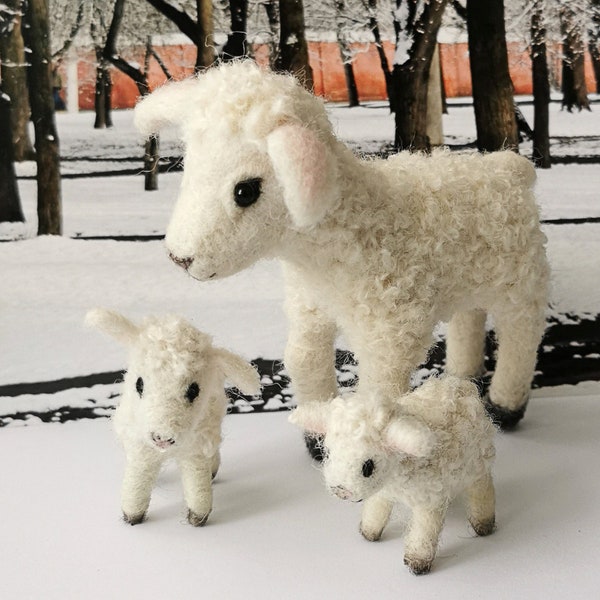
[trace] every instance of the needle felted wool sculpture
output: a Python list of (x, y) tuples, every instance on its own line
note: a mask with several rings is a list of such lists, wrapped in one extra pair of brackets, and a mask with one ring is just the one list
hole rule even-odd
[(130, 362), (124, 378), (122, 396), (113, 418), (114, 429), (125, 450), (126, 464), (122, 488), (122, 510), (125, 521), (133, 525), (143, 522), (149, 506), (152, 490), (162, 464), (168, 459), (176, 459), (180, 469), (189, 522), (195, 526), (204, 526), (212, 509), (212, 479), (218, 470), (222, 423), (228, 403), (223, 384), (227, 380), (247, 394), (257, 394), (260, 389), (259, 377), (255, 369), (240, 357), (228, 351), (213, 346), (209, 337), (178, 316), (151, 317), (137, 325), (120, 314), (104, 309), (92, 309), (86, 316), (86, 323), (107, 333), (128, 347), (130, 351)]
[(405, 539), (404, 562), (413, 573), (421, 574), (429, 572), (435, 556), (448, 505), (459, 493), (466, 491), (469, 522), (478, 535), (487, 535), (493, 532), (495, 524), (495, 495), (491, 472), (494, 455), (494, 427), (485, 412), (476, 387), (473, 383), (453, 377), (429, 380), (413, 392), (403, 396), (395, 402), (382, 402), (371, 397), (361, 399), (358, 394), (334, 399), (331, 403), (305, 403), (292, 413), (290, 420), (308, 431), (324, 435), (325, 460), (323, 466), (324, 480), (330, 491), (340, 498), (357, 502), (364, 500), (360, 530), (363, 536), (371, 542), (379, 539), (389, 519), (394, 503), (402, 502), (412, 510)]
[(483, 368), (486, 313), (492, 316), (499, 343), (496, 368), (486, 403), (497, 421), (510, 428), (524, 415), (545, 318), (548, 288), (548, 268), (533, 188), (535, 173), (530, 161), (512, 152), (458, 154), (440, 150), (431, 156), (403, 152), (386, 160), (359, 160), (334, 134), (322, 101), (302, 88), (293, 77), (262, 70), (249, 60), (219, 65), (185, 81), (166, 84), (143, 99), (135, 109), (135, 124), (146, 135), (170, 124), (179, 125), (185, 145), (184, 172), (179, 197), (167, 231), (166, 244), (172, 260), (201, 282), (224, 277), (244, 269), (263, 257), (279, 257), (283, 262), (286, 284), (286, 305), (290, 327), (285, 359), (298, 402), (333, 399), (338, 393), (334, 365), (334, 342), (340, 330), (359, 363), (359, 391), (390, 399), (408, 391), (411, 373), (425, 359), (433, 340), (432, 332), (437, 322), (448, 320), (447, 371), (461, 377), (479, 376)]

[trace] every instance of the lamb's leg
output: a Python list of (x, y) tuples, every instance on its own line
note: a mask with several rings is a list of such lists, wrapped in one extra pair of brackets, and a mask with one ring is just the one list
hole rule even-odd
[(370, 541), (378, 541), (380, 538), (384, 529), (388, 522), (393, 508), (393, 503), (388, 499), (376, 494), (367, 499), (364, 503), (362, 511), (362, 516), (360, 526), (360, 531), (364, 538)]
[(431, 509), (420, 507), (413, 508), (411, 521), (408, 532), (405, 538), (405, 545), (404, 562), (412, 573), (417, 575), (429, 573), (436, 554), (440, 533), (444, 522), (446, 511), (446, 506)]
[(121, 502), (124, 521), (134, 526), (144, 520), (150, 501), (151, 493), (162, 463), (162, 458), (160, 454), (149, 449), (130, 449), (126, 454), (126, 466), (122, 485)]
[(190, 456), (179, 460), (181, 474), (185, 501), (188, 508), (188, 522), (196, 527), (205, 525), (212, 510), (212, 467), (211, 460), (203, 456)]
[(545, 328), (544, 307), (530, 307), (530, 309), (515, 306), (511, 313), (504, 310), (493, 313), (498, 341), (497, 361), (489, 392), (489, 396), (486, 400), (486, 408), (495, 423), (507, 429), (515, 426), (524, 415), (529, 396), (537, 358), (537, 350)]
[(220, 465), (221, 459), (219, 449), (212, 458), (211, 465), (211, 475), (213, 479), (215, 478), (218, 472)]
[[(291, 378), (296, 401), (300, 404), (307, 401), (328, 401), (337, 395), (337, 381), (335, 367), (335, 341), (337, 329), (334, 323), (329, 320), (316, 308), (303, 304), (295, 297), (294, 302), (288, 301), (286, 307), (289, 320), (289, 332), (284, 359), (285, 366)], [(321, 438), (306, 434), (305, 438), (307, 447), (312, 457), (317, 460), (323, 460)]]
[(479, 310), (472, 310), (454, 313), (448, 325), (446, 347), (446, 369), (449, 374), (464, 378), (471, 378), (482, 374), (484, 369), (485, 330), (486, 312)]
[(468, 518), (470, 523), (477, 535), (484, 536), (491, 534), (495, 528), (495, 492), (491, 473), (487, 474), (472, 484), (467, 491)]

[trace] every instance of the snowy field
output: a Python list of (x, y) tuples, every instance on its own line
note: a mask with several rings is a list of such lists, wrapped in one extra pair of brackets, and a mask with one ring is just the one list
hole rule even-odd
[[(116, 112), (114, 130), (93, 131), (91, 113), (57, 115), (63, 158), (64, 237), (36, 237), (34, 164), (19, 165), (21, 196), (27, 219), (25, 226), (0, 225), (0, 417), (6, 426), (0, 429), (2, 542), (0, 546), (0, 597), (9, 599), (132, 598), (379, 598), (528, 598), (596, 597), (600, 586), (598, 533), (600, 526), (599, 381), (535, 389), (523, 424), (512, 434), (498, 435), (498, 531), (490, 538), (476, 539), (458, 506), (451, 510), (433, 572), (422, 579), (411, 576), (402, 565), (402, 513), (397, 516), (379, 544), (367, 544), (358, 534), (359, 507), (329, 498), (295, 428), (287, 423), (285, 412), (227, 416), (222, 469), (215, 484), (215, 509), (208, 526), (197, 530), (186, 524), (180, 486), (174, 469), (165, 470), (155, 491), (147, 524), (130, 528), (119, 521), (119, 488), (123, 458), (105, 418), (46, 424), (35, 415), (62, 408), (99, 406), (95, 415), (108, 416), (119, 386), (65, 387), (53, 393), (18, 393), (19, 386), (119, 371), (125, 367), (125, 352), (106, 338), (81, 326), (86, 311), (93, 306), (111, 307), (133, 317), (177, 311), (214, 336), (215, 342), (250, 358), (281, 359), (286, 336), (279, 265), (268, 261), (227, 280), (201, 284), (187, 278), (167, 258), (161, 241), (182, 175), (174, 171), (160, 175), (158, 192), (145, 193), (140, 175), (94, 176), (94, 172), (138, 169), (142, 143), (131, 127), (131, 112)], [(538, 193), (553, 273), (552, 316), (592, 317), (600, 313), (600, 163), (568, 164), (539, 172)], [(330, 107), (339, 136), (360, 152), (376, 152), (393, 138), (393, 119), (380, 103), (356, 108)], [(570, 114), (551, 104), (551, 131), (554, 154), (563, 157), (600, 157), (600, 103), (590, 112)], [(446, 141), (453, 145), (468, 145), (475, 139), (472, 107), (455, 104), (444, 118)], [(175, 157), (180, 150), (175, 139), (166, 135), (161, 138), (162, 154)], [(118, 236), (149, 236), (149, 241), (115, 241)], [(531, 105), (521, 107), (531, 123)], [(25, 419), (9, 417), (21, 412), (31, 415)]]

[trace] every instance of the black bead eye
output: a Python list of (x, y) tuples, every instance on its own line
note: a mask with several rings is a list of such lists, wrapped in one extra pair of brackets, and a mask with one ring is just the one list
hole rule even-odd
[(194, 382), (189, 385), (185, 395), (188, 401), (191, 403), (198, 397), (200, 390), (199, 385), (195, 382)]
[(234, 190), (234, 200), (237, 205), (243, 208), (247, 207), (255, 203), (261, 195), (261, 186), (262, 180), (259, 178), (255, 178), (236, 183)]
[(143, 395), (144, 385), (143, 379), (140, 377), (138, 377), (135, 384), (136, 390), (140, 397)]
[(363, 463), (362, 468), (362, 473), (363, 477), (368, 478), (372, 476), (375, 470), (375, 465), (372, 459), (368, 459)]

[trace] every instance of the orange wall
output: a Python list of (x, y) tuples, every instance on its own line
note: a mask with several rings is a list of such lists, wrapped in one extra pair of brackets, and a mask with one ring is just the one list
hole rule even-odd
[[(345, 78), (338, 45), (333, 42), (311, 42), (309, 46), (310, 60), (313, 70), (315, 92), (331, 101), (347, 101)], [(360, 99), (365, 101), (386, 99), (385, 83), (376, 49), (373, 44), (353, 44), (355, 52), (354, 67)], [(468, 48), (466, 43), (440, 44), (440, 54), (447, 97), (471, 96), (471, 89)], [(195, 47), (191, 45), (174, 45), (155, 48), (175, 79), (180, 79), (192, 74), (195, 60)], [(528, 53), (517, 43), (509, 43), (509, 67), (516, 94), (531, 94), (531, 65)], [(95, 60), (91, 52), (88, 56), (81, 56), (78, 63), (79, 93), (79, 108), (85, 110), (94, 108)], [(133, 106), (138, 96), (137, 88), (131, 79), (113, 67), (112, 72), (112, 102), (114, 108), (128, 108)], [(155, 60), (151, 60), (150, 83), (152, 89), (165, 81), (165, 76)], [(595, 82), (589, 58), (586, 54), (586, 78), (588, 90), (595, 90)], [(550, 62), (553, 81), (560, 81), (561, 64), (557, 53), (553, 54), (558, 57)], [(268, 52), (265, 46), (254, 48), (257, 61), (264, 64), (268, 63)], [(387, 42), (383, 47), (391, 64), (394, 51), (393, 43)], [(127, 57), (142, 64), (143, 58), (141, 50), (139, 54)]]

